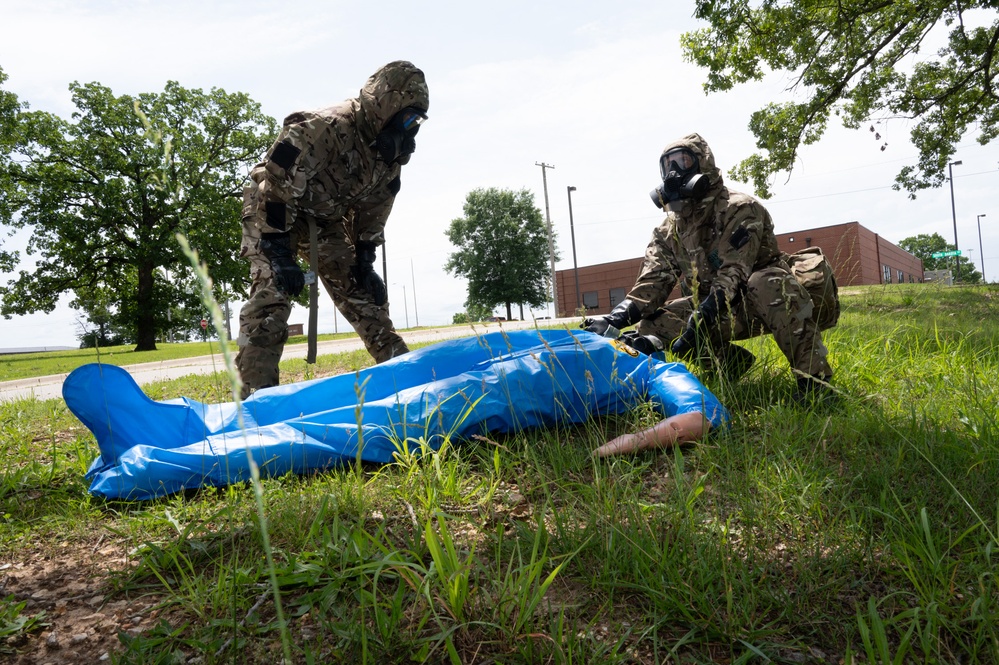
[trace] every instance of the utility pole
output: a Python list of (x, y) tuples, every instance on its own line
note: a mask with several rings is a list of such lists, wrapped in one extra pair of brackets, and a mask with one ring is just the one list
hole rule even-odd
[(952, 167), (955, 165), (962, 165), (962, 160), (948, 163), (948, 179), (950, 183), (950, 192), (952, 207), (952, 215), (955, 241), (954, 248), (957, 252), (954, 256), (954, 277), (953, 279), (955, 283), (959, 281), (959, 257), (960, 253), (958, 243), (958, 239), (956, 217), (956, 212), (954, 194)]
[(549, 202), (547, 186), (546, 169), (550, 168), (554, 169), (554, 165), (549, 165), (542, 162), (536, 162), (536, 166), (540, 166), (542, 169), (544, 190), (546, 219), (547, 223), (549, 252), (550, 256), (550, 267), (551, 273), (550, 277), (552, 293), (553, 311), (553, 318), (559, 318), (559, 312), (556, 280), (553, 233), (549, 208)]
[(411, 257), (411, 277), (413, 286), (414, 296), (414, 311), (416, 323), (416, 327), (419, 327), (418, 311), (417, 304), (417, 300), (415, 284), (415, 271), (413, 259)]
[(985, 214), (978, 215), (976, 220), (977, 224), (979, 241), (980, 247), (980, 258), (982, 269), (982, 282), (987, 283), (985, 276), (984, 255), (982, 245), (982, 239), (980, 225), (980, 218), (988, 216)]
[(409, 328), (408, 311), (408, 305), (406, 292), (406, 288), (405, 284), (402, 284), (403, 291), (404, 295), (404, 306), (406, 326), (407, 330)]

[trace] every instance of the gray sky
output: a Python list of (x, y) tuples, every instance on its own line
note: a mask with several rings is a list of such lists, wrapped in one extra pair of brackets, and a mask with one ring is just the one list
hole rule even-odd
[[(658, 182), (658, 157), (664, 145), (690, 132), (699, 132), (710, 144), (723, 171), (753, 151), (753, 138), (747, 127), (750, 113), (771, 100), (788, 99), (787, 79), (775, 76), (729, 93), (704, 96), (704, 73), (681, 59), (678, 35), (697, 26), (691, 1), (574, 2), (325, 2), (306, 0), (291, 4), (246, 0), (234, 1), (0, 0), (5, 35), (0, 44), (0, 64), (9, 77), (5, 88), (33, 107), (68, 117), (73, 111), (68, 84), (97, 81), (119, 95), (161, 91), (169, 79), (186, 87), (246, 92), (278, 121), (294, 110), (325, 106), (355, 95), (369, 75), (388, 61), (407, 58), (425, 71), (430, 89), (430, 119), (421, 130), (416, 154), (403, 172), (401, 190), (387, 228), (389, 291), (396, 326), (445, 324), (463, 307), (467, 285), (441, 269), (453, 247), (443, 233), (453, 218), (461, 216), (466, 193), (480, 186), (532, 190), (543, 213), (545, 204), (540, 161), (555, 166), (547, 172), (550, 215), (562, 256), (556, 269), (572, 268), (567, 186), (577, 187), (571, 196), (579, 266), (640, 256), (661, 215), (647, 195)], [(767, 203), (778, 233), (856, 220), (892, 242), (920, 233), (939, 233), (953, 243), (950, 188), (921, 193), (914, 202), (890, 188), (897, 171), (915, 159), (906, 122), (880, 124), (881, 142), (869, 132), (832, 127), (820, 144), (806, 148), (790, 179), (779, 178)], [(991, 204), (999, 177), (999, 142), (981, 148), (970, 135), (960, 142), (954, 176), (959, 245), (981, 271), (976, 215), (981, 214), (986, 276), (999, 279), (999, 208)], [(76, 313), (63, 305), (54, 312), (0, 321), (0, 347), (77, 345)], [(320, 332), (334, 331), (334, 307), (322, 294)], [(307, 322), (307, 312), (296, 307), (290, 322)], [(27, 234), (5, 241), (23, 249)], [(729, 182), (729, 187), (750, 191), (744, 184)], [(349, 329), (340, 317), (336, 328)]]

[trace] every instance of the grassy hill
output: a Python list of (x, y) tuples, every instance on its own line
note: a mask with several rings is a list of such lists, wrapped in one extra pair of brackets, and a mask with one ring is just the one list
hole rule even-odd
[[(787, 365), (770, 338), (744, 342), (760, 360), (734, 387), (703, 377), (733, 413), (733, 426), (692, 447), (597, 461), (589, 452), (612, 436), (656, 422), (658, 415), (643, 407), (625, 417), (444, 447), (424, 460), (263, 481), (261, 495), (241, 485), (143, 504), (108, 504), (89, 496), (83, 475), (96, 452), (92, 438), (58, 400), (0, 404), (0, 563), (8, 577), (0, 601), (0, 648), (14, 659), (98, 658), (106, 652), (114, 662), (277, 662), (286, 653), (296, 662), (611, 663), (700, 662), (999, 662), (999, 585), (995, 576), (999, 539), (999, 287), (889, 286), (845, 290), (840, 325), (825, 334), (841, 400), (838, 406), (804, 409), (790, 402), (793, 385)], [(229, 399), (217, 377), (191, 377), (146, 388), (157, 399), (186, 395), (209, 401)], [(363, 354), (325, 358), (316, 375), (349, 371), (371, 361)], [(281, 366), (287, 381), (304, 375), (298, 360)]]

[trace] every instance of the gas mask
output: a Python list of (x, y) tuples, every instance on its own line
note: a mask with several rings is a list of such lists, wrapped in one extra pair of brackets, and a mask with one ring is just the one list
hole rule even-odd
[(660, 160), (660, 168), (663, 184), (650, 192), (650, 196), (656, 206), (663, 210), (670, 203), (686, 200), (698, 201), (706, 195), (709, 187), (709, 181), (707, 177), (699, 172), (699, 163), (697, 157), (689, 150), (685, 148), (675, 148), (665, 153)]
[(414, 107), (407, 107), (393, 116), (378, 135), (372, 145), (376, 149), (382, 160), (389, 164), (396, 163), (403, 165), (408, 163), (416, 147), (415, 138), (421, 124), (427, 119), (427, 115), (422, 111)]

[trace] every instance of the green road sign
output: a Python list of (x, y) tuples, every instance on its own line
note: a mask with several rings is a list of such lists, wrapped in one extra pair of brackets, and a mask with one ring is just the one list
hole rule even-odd
[(951, 251), (936, 252), (931, 254), (931, 258), (941, 258), (961, 255), (961, 250), (949, 250)]

